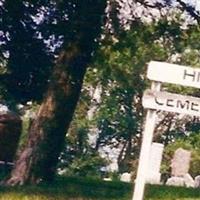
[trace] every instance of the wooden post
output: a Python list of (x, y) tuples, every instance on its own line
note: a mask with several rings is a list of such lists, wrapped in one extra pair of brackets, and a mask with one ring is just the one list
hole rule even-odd
[[(143, 199), (144, 191), (145, 184), (148, 170), (150, 148), (152, 143), (153, 136), (156, 120), (156, 110), (154, 110), (148, 109), (146, 118), (145, 127), (144, 127), (142, 143), (139, 160), (139, 164), (138, 168), (137, 175), (135, 183), (134, 192), (132, 200), (141, 200)], [(161, 85), (161, 83), (156, 82), (152, 82), (151, 89), (154, 91), (160, 91)]]

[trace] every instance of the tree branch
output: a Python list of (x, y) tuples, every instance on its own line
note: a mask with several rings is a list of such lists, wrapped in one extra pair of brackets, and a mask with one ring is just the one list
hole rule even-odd
[(181, 0), (176, 0), (180, 5), (182, 8), (182, 10), (184, 10), (188, 12), (191, 16), (192, 17), (196, 20), (199, 25), (200, 23), (200, 16), (198, 12), (196, 11), (194, 7), (186, 3)]
[[(190, 14), (190, 16), (196, 20), (199, 25), (200, 23), (200, 14), (193, 6), (188, 4), (181, 0), (176, 0), (177, 4), (178, 2), (181, 7), (179, 8), (184, 11), (184, 10)], [(151, 3), (147, 1), (141, 0), (136, 0), (137, 2), (146, 7), (152, 8), (156, 8), (160, 9), (165, 7), (166, 5), (164, 3), (154, 2), (156, 3)], [(170, 5), (171, 1), (167, 0), (164, 1), (164, 2), (169, 5)]]
[(137, 2), (146, 7), (151, 8), (158, 8), (159, 9), (164, 7), (164, 5), (163, 4), (158, 2), (152, 3), (146, 2), (148, 1), (141, 0), (137, 0)]

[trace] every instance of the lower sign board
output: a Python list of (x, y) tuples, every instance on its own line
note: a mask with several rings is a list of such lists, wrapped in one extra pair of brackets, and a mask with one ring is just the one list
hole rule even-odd
[(143, 98), (142, 103), (144, 108), (160, 110), (165, 111), (178, 113), (187, 114), (195, 116), (200, 116), (200, 98), (199, 98), (188, 96), (179, 95), (166, 92), (158, 92), (150, 90), (146, 90), (143, 96)]

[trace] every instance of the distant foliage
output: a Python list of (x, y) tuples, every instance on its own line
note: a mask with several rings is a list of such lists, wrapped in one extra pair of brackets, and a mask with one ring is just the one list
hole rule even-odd
[[(60, 167), (59, 172), (60, 170), (62, 175), (71, 176), (77, 176), (88, 177), (92, 177), (101, 178), (102, 174), (101, 168), (106, 166), (105, 165), (107, 164), (105, 160), (98, 155), (98, 153), (92, 153), (88, 154), (85, 154), (75, 157), (73, 161), (68, 167), (64, 167), (63, 172), (63, 174), (61, 169)], [(61, 168), (62, 166), (61, 162), (60, 164)]]

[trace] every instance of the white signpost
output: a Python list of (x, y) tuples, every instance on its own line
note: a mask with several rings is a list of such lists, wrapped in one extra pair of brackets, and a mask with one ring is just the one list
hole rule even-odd
[(144, 190), (149, 164), (149, 155), (152, 142), (153, 134), (156, 122), (156, 110), (161, 110), (171, 112), (181, 113), (193, 115), (200, 116), (200, 99), (198, 98), (169, 93), (160, 91), (161, 86), (161, 82), (176, 84), (193, 87), (200, 88), (200, 69), (183, 66), (172, 64), (165, 63), (161, 62), (151, 61), (148, 66), (147, 77), (154, 82), (152, 82), (151, 90), (146, 90), (143, 96), (143, 106), (148, 109), (146, 118), (145, 127), (143, 133), (143, 137), (140, 155), (139, 160), (139, 164), (138, 168), (137, 175), (135, 182), (134, 192), (132, 200), (143, 200)]

